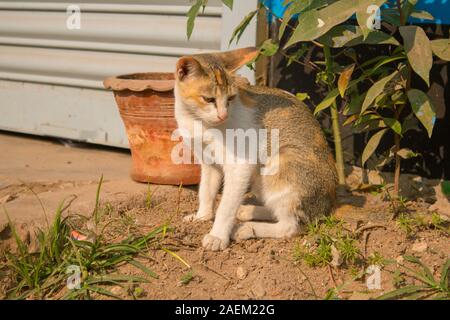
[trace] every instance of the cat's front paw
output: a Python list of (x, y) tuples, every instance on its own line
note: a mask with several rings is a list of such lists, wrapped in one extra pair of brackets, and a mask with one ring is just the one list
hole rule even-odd
[(255, 206), (251, 205), (241, 205), (237, 213), (236, 218), (241, 221), (251, 221), (253, 218), (253, 212), (255, 208)]
[(206, 234), (203, 239), (202, 242), (203, 247), (208, 250), (215, 251), (223, 250), (227, 248), (229, 244), (229, 239), (222, 239), (213, 235), (209, 234)]
[(183, 221), (187, 222), (202, 221), (210, 221), (214, 219), (214, 217), (213, 213), (203, 214), (195, 213), (197, 214), (190, 214), (183, 217)]
[(244, 223), (236, 225), (231, 236), (232, 239), (238, 242), (241, 241), (256, 238), (253, 227), (249, 224), (247, 223)]

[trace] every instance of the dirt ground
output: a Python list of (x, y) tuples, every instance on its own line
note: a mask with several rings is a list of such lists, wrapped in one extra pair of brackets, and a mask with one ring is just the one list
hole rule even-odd
[[(403, 261), (402, 255), (413, 255), (429, 266), (435, 276), (439, 277), (440, 268), (450, 256), (450, 242), (448, 233), (434, 228), (419, 228), (411, 234), (407, 234), (392, 217), (389, 201), (385, 201), (380, 193), (370, 192), (360, 186), (359, 190), (339, 192), (339, 207), (333, 216), (343, 220), (345, 229), (358, 233), (356, 245), (363, 261), (377, 253), (391, 262), (381, 266), (381, 288), (369, 290), (366, 284), (367, 276), (357, 274), (365, 270), (367, 263), (356, 263), (350, 266), (311, 267), (301, 259), (295, 259), (296, 248), (303, 246), (309, 241), (305, 235), (285, 240), (260, 239), (234, 243), (223, 252), (207, 252), (201, 246), (201, 240), (211, 227), (211, 222), (183, 222), (183, 216), (195, 212), (197, 205), (197, 187), (179, 188), (175, 186), (150, 186), (151, 200), (147, 185), (133, 182), (127, 177), (130, 159), (129, 153), (89, 148), (68, 148), (55, 142), (21, 136), (0, 134), (0, 148), (2, 155), (0, 166), (0, 199), (21, 230), (26, 230), (43, 223), (43, 215), (39, 203), (27, 185), (38, 195), (50, 217), (60, 200), (72, 194), (78, 195), (67, 214), (90, 214), (95, 200), (95, 190), (99, 176), (103, 173), (106, 181), (102, 189), (101, 203), (110, 209), (103, 219), (127, 218), (131, 222), (128, 230), (122, 229), (123, 233), (148, 230), (167, 222), (172, 228), (163, 243), (182, 259), (161, 250), (150, 251), (153, 260), (145, 264), (160, 277), (140, 286), (142, 299), (323, 299), (330, 288), (339, 288), (337, 297), (345, 299), (364, 299), (373, 298), (392, 290), (404, 274), (396, 272)], [(406, 203), (410, 214), (420, 214), (426, 219), (431, 216), (435, 208), (441, 208), (439, 214), (444, 221), (450, 214), (445, 205), (436, 206), (436, 199), (430, 200), (421, 198)], [(128, 290), (114, 286), (111, 291), (126, 299), (132, 298)], [(0, 240), (6, 249), (11, 241), (11, 236), (0, 230)], [(143, 275), (141, 271), (130, 266), (120, 268), (121, 273)], [(3, 216), (0, 221), (4, 227), (6, 222)], [(348, 179), (357, 179), (354, 173)]]

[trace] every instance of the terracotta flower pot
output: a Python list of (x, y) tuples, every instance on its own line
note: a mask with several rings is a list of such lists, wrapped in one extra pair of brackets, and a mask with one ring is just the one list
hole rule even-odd
[(109, 78), (104, 81), (105, 88), (112, 89), (123, 121), (126, 129), (132, 156), (132, 164), (131, 177), (135, 180), (141, 182), (149, 182), (159, 184), (190, 185), (199, 183), (200, 177), (200, 166), (193, 164), (174, 164), (171, 159), (172, 148), (179, 142), (171, 140), (172, 132), (178, 127), (174, 115), (174, 96), (173, 92), (174, 84), (173, 73), (139, 73)]

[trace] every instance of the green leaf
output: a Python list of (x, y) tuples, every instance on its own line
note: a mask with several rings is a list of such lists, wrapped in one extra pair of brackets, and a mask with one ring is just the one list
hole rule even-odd
[(373, 75), (376, 70), (381, 67), (394, 61), (401, 60), (405, 59), (406, 57), (402, 55), (399, 55), (395, 56), (382, 56), (371, 59), (361, 64), (361, 68), (365, 68), (375, 63), (377, 63), (369, 70), (371, 75)]
[(354, 0), (340, 0), (331, 4), (320, 10), (315, 10), (317, 9), (307, 11), (301, 14), (299, 18), (299, 22), (292, 35), (285, 47), (286, 48), (298, 42), (314, 40), (324, 34), (332, 28), (350, 18), (356, 10), (354, 4)]
[(401, 25), (400, 21), (400, 17), (397, 9), (391, 8), (387, 8), (389, 9), (383, 9), (381, 13), (382, 19), (382, 21), (385, 21), (390, 24), (398, 27)]
[(433, 53), (441, 59), (446, 61), (450, 61), (450, 39), (437, 39), (439, 40), (435, 40), (431, 41), (431, 46)]
[(244, 18), (235, 29), (232, 34), (229, 44), (231, 44), (236, 37), (236, 43), (237, 43), (245, 30), (250, 23), (253, 19), (259, 10), (259, 9), (252, 11), (246, 16)]
[(375, 13), (373, 9), (377, 8), (376, 7), (380, 8), (382, 4), (386, 2), (386, 0), (359, 0), (358, 6), (358, 10), (356, 11), (356, 15), (357, 21), (362, 31), (363, 39), (367, 38), (371, 31), (374, 31), (372, 25), (372, 17), (375, 17), (376, 11)]
[(342, 125), (342, 126), (346, 126), (350, 124), (355, 122), (357, 119), (357, 115), (355, 114), (348, 116)]
[(366, 122), (359, 122), (359, 118), (354, 125), (354, 132), (357, 133), (371, 132), (371, 131), (383, 129), (388, 129), (385, 124), (381, 119), (377, 120), (374, 119)]
[(350, 101), (346, 107), (343, 112), (344, 115), (348, 115), (359, 114), (363, 102), (365, 98), (365, 93), (363, 94), (352, 94), (350, 97)]
[(292, 54), (288, 55), (287, 67), (288, 66), (290, 66), (293, 62), (297, 61), (302, 57), (303, 57), (306, 52), (307, 52), (309, 48), (308, 45), (304, 44), (303, 44)]
[[(305, 41), (309, 41), (313, 40), (328, 31), (323, 28), (319, 29), (318, 26), (319, 12), (316, 10), (312, 10), (304, 13), (299, 17), (299, 22), (293, 33), (291, 37), (285, 46), (286, 48), (298, 42)], [(319, 32), (323, 30), (325, 32)]]
[(402, 126), (402, 135), (404, 135), (407, 131), (411, 130), (415, 130), (418, 131), (418, 121), (416, 117), (415, 117), (412, 112), (409, 116), (404, 119)]
[(397, 153), (398, 155), (404, 159), (408, 159), (413, 158), (418, 156), (419, 154), (414, 152), (411, 150), (407, 148), (401, 148)]
[(197, 16), (199, 13), (201, 7), (202, 7), (204, 0), (197, 0), (191, 7), (189, 11), (187, 13), (188, 20), (187, 23), (187, 37), (189, 40), (191, 36), (193, 31), (195, 20)]
[(410, 262), (420, 265), (424, 271), (424, 274), (415, 272), (414, 275), (422, 277), (420, 278), (421, 280), (423, 276), (426, 281), (423, 281), (431, 286), (435, 285), (435, 280), (431, 271), (420, 259), (414, 256), (406, 255), (405, 254), (404, 259)]
[(397, 299), (408, 296), (415, 293), (420, 292), (427, 289), (427, 287), (422, 286), (410, 285), (405, 287), (404, 287), (387, 293), (377, 298), (379, 300), (386, 300)]
[(393, 118), (383, 118), (383, 120), (387, 126), (388, 126), (395, 132), (400, 135), (402, 134), (402, 130), (401, 123), (397, 120)]
[(118, 300), (122, 300), (123, 299), (119, 296), (106, 289), (100, 287), (94, 286), (89, 286), (88, 289), (89, 290), (105, 296), (106, 296), (118, 299)]
[(378, 81), (374, 84), (372, 86), (367, 92), (367, 94), (365, 98), (361, 109), (361, 113), (365, 111), (376, 98), (378, 96), (383, 92), (386, 86), (398, 73), (398, 71), (396, 71)]
[(189, 272), (182, 276), (181, 280), (181, 284), (186, 285), (193, 279), (193, 275), (192, 271), (189, 271)]
[(231, 10), (233, 9), (233, 1), (235, 0), (222, 0), (222, 3), (225, 5)]
[(337, 48), (345, 46), (348, 42), (354, 39), (362, 36), (362, 34), (357, 26), (351, 25), (340, 25), (333, 28), (325, 34), (316, 40), (321, 43), (330, 47)]
[(372, 136), (369, 140), (363, 152), (362, 157), (362, 165), (363, 167), (365, 163), (375, 151), (379, 144), (381, 140), (381, 139), (387, 131), (387, 128), (386, 128), (379, 131)]
[(149, 269), (145, 266), (139, 262), (135, 260), (131, 260), (129, 263), (134, 266), (138, 268), (144, 272), (148, 275), (153, 278), (158, 279), (159, 277), (156, 273)]
[(390, 98), (392, 99), (390, 100), (396, 104), (405, 104), (406, 102), (406, 95), (405, 95), (403, 90), (398, 90), (393, 93)]
[(448, 292), (450, 288), (449, 287), (450, 265), (450, 259), (447, 259), (446, 263), (443, 266), (441, 270), (441, 275), (440, 286), (441, 288), (445, 288)]
[(346, 46), (351, 47), (349, 46), (354, 46), (362, 44), (370, 44), (368, 45), (382, 44), (386, 45), (389, 44), (399, 46), (400, 44), (395, 38), (381, 31), (374, 31), (370, 32), (365, 40), (363, 40), (361, 36), (352, 40), (347, 43)]
[(287, 1), (284, 6), (289, 5), (285, 12), (283, 16), (282, 22), (279, 29), (279, 39), (281, 39), (283, 35), (288, 24), (293, 16), (300, 13), (323, 7), (334, 1), (335, 0), (304, 0), (302, 1)]
[(110, 283), (119, 284), (125, 282), (133, 282), (137, 283), (139, 282), (144, 283), (148, 282), (148, 280), (142, 277), (127, 275), (122, 275), (118, 274), (120, 275), (104, 275), (97, 277), (89, 277), (86, 281), (85, 279), (85, 284), (89, 285), (96, 284), (112, 284)]
[(431, 45), (430, 41), (421, 27), (411, 25), (409, 26), (401, 26), (399, 30), (404, 42), (405, 51), (406, 51), (409, 62), (412, 68), (427, 84), (429, 87), (429, 75), (433, 62)]
[(347, 57), (351, 59), (351, 60), (356, 62), (357, 61), (357, 57), (356, 52), (353, 48), (347, 48), (347, 49), (343, 51), (343, 54)]
[(418, 19), (429, 20), (434, 20), (434, 18), (429, 12), (422, 10), (413, 10), (413, 11), (410, 16)]
[[(331, 90), (321, 103), (317, 105), (314, 111), (314, 115), (315, 115), (319, 112), (329, 107), (335, 100), (338, 96), (339, 92), (337, 88), (336, 88), (332, 90)], [(358, 78), (354, 80), (350, 81), (347, 87), (350, 88), (365, 80), (367, 78), (364, 74)]]
[(297, 100), (298, 98), (300, 101), (304, 101), (310, 99), (310, 95), (309, 97), (308, 93), (304, 92), (306, 93), (298, 92), (300, 93), (296, 93)]
[(328, 93), (328, 94), (321, 103), (317, 105), (314, 111), (314, 115), (318, 114), (319, 112), (328, 108), (336, 99), (339, 94), (339, 91), (336, 89), (333, 90)]
[(408, 100), (410, 101), (412, 109), (415, 115), (423, 125), (426, 129), (429, 137), (431, 137), (436, 119), (435, 109), (432, 103), (427, 94), (420, 90), (416, 89), (412, 89), (407, 92)]
[(369, 33), (368, 37), (364, 40), (363, 34), (360, 27), (352, 25), (340, 25), (333, 28), (328, 32), (324, 35), (318, 38), (318, 42), (335, 48), (344, 47), (350, 47), (362, 44), (388, 44), (399, 45), (399, 42), (393, 37), (383, 32), (379, 31), (373, 31)]
[(443, 194), (448, 197), (450, 196), (450, 181), (446, 180), (445, 180), (441, 182), (441, 189)]
[(402, 22), (405, 23), (413, 11), (418, 1), (419, 0), (405, 0), (403, 3), (401, 8), (402, 14), (405, 20), (405, 21)]
[(271, 39), (268, 39), (264, 41), (260, 48), (261, 54), (263, 54), (265, 56), (272, 56), (276, 54), (279, 48), (279, 44), (275, 42)]
[(345, 93), (346, 90), (354, 70), (355, 66), (355, 64), (352, 64), (343, 71), (340, 75), (338, 81), (338, 89), (341, 96), (342, 97), (344, 97)]

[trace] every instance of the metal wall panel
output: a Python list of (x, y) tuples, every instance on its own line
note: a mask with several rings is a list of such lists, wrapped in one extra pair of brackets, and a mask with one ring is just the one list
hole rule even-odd
[[(196, 26), (189, 42), (186, 38), (186, 14), (192, 3), (188, 0), (62, 0), (44, 1), (30, 0), (26, 1), (9, 0), (0, 2), (0, 130), (4, 130), (59, 137), (121, 147), (128, 147), (125, 132), (116, 108), (112, 93), (103, 90), (102, 81), (107, 76), (138, 72), (172, 72), (178, 56), (198, 53), (223, 49), (224, 37), (229, 37), (231, 27), (240, 23), (219, 0), (209, 0), (205, 13), (197, 18)], [(81, 29), (70, 30), (66, 26), (68, 5), (79, 5), (81, 12)], [(255, 36), (247, 34), (240, 39), (242, 43), (253, 45)], [(224, 23), (223, 12), (227, 13), (230, 18)], [(234, 7), (237, 12), (242, 3), (236, 2)]]
[(0, 129), (37, 135), (57, 137), (125, 148), (129, 147), (127, 137), (112, 94), (108, 91), (64, 86), (52, 86), (44, 84), (2, 80), (0, 84)]
[[(205, 14), (197, 19), (196, 28), (190, 41), (186, 40), (186, 16), (190, 3), (186, 0), (129, 0), (106, 0), (84, 1), (57, 0), (45, 2), (32, 0), (28, 1), (0, 1), (0, 129), (65, 138), (122, 147), (129, 146), (116, 108), (112, 93), (103, 90), (102, 81), (107, 76), (138, 72), (172, 72), (177, 58), (181, 55), (199, 53), (205, 51), (220, 50), (222, 6), (220, 0), (212, 1)], [(81, 29), (67, 29), (66, 24), (68, 16), (67, 7), (72, 4), (80, 5), (81, 12)]]

